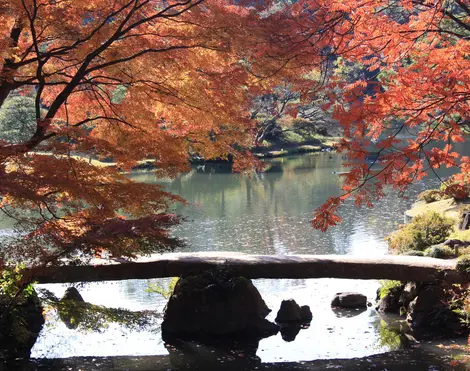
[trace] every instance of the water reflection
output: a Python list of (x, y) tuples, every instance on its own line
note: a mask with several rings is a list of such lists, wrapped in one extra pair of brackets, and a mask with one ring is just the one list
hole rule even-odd
[(336, 308), (332, 308), (332, 310), (336, 317), (341, 318), (351, 318), (357, 316), (366, 311), (366, 308), (348, 309)]
[[(186, 216), (189, 221), (175, 229), (175, 235), (186, 239), (191, 246), (187, 249), (243, 251), (253, 253), (275, 254), (296, 253), (330, 254), (361, 253), (357, 250), (361, 245), (366, 247), (369, 253), (382, 254), (387, 250), (382, 236), (394, 229), (407, 205), (406, 200), (393, 196), (378, 207), (388, 212), (383, 215), (373, 211), (355, 209), (352, 203), (348, 203), (343, 210), (344, 224), (337, 228), (326, 233), (322, 233), (311, 228), (312, 211), (332, 195), (338, 195), (342, 180), (340, 176), (332, 171), (345, 171), (340, 157), (326, 154), (313, 154), (311, 155), (278, 159), (271, 162), (272, 168), (282, 171), (254, 175), (250, 178), (229, 174), (200, 173), (193, 171), (175, 180), (165, 183), (167, 189), (182, 196), (190, 202), (190, 207), (178, 206), (176, 211)], [(151, 173), (135, 174), (135, 180), (149, 182), (156, 181)]]
[[(271, 162), (278, 170), (248, 178), (227, 173), (199, 172), (195, 170), (171, 181), (164, 182), (167, 189), (182, 196), (190, 202), (189, 207), (177, 206), (176, 211), (184, 215), (188, 220), (174, 230), (174, 235), (186, 239), (190, 251), (226, 250), (265, 254), (290, 254), (294, 253), (329, 254), (381, 255), (388, 252), (384, 237), (402, 223), (404, 211), (413, 203), (416, 194), (439, 182), (431, 177), (419, 182), (407, 193), (408, 199), (392, 193), (371, 209), (356, 209), (350, 201), (342, 208), (343, 224), (324, 233), (313, 230), (310, 223), (313, 209), (325, 201), (327, 197), (338, 194), (342, 178), (334, 173), (348, 170), (341, 167), (341, 158), (326, 153), (299, 157), (276, 159)], [(337, 358), (362, 357), (387, 351), (392, 345), (379, 342), (380, 319), (372, 308), (351, 317), (339, 316), (331, 310), (330, 302), (336, 292), (355, 291), (365, 294), (372, 302), (379, 282), (325, 279), (305, 280), (255, 280), (255, 284), (272, 312), (268, 320), (273, 321), (282, 300), (292, 299), (310, 306), (314, 317), (310, 327), (299, 332), (295, 341), (285, 342), (280, 335), (261, 340), (255, 355), (265, 362), (288, 362)], [(33, 357), (46, 357), (141, 355), (159, 355), (168, 354), (159, 334), (145, 331), (128, 331), (117, 326), (110, 326), (104, 334), (79, 334), (60, 323), (42, 333), (33, 350)], [(80, 290), (85, 301), (95, 304), (137, 310), (155, 310), (161, 313), (166, 301), (158, 295), (146, 292), (149, 280), (131, 280), (119, 282), (93, 283)], [(133, 174), (134, 179), (147, 182), (157, 182), (152, 173)], [(67, 288), (61, 285), (47, 285), (59, 298)]]
[(280, 328), (280, 333), (283, 340), (287, 342), (291, 342), (295, 340), (301, 329), (306, 329), (310, 326), (308, 325), (294, 324), (290, 324), (286, 325), (282, 325)]

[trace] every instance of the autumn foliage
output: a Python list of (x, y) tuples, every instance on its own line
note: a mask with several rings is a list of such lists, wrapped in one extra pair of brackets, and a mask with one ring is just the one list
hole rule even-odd
[[(179, 242), (168, 235), (168, 228), (179, 220), (167, 212), (171, 203), (184, 201), (155, 185), (136, 183), (122, 173), (144, 159), (154, 159), (157, 177), (170, 177), (188, 169), (190, 155), (234, 160), (234, 169), (241, 170), (255, 166), (256, 162), (246, 150), (254, 143), (255, 128), (249, 113), (252, 99), (287, 79), (301, 81), (304, 72), (322, 64), (323, 57), (298, 55), (288, 34), (295, 21), (284, 12), (263, 13), (262, 8), (216, 0), (112, 0), (61, 0), (0, 0), (0, 107), (12, 93), (34, 98), (36, 120), (33, 131), (22, 141), (0, 143), (0, 211), (17, 222), (16, 237), (4, 243), (2, 254), (5, 259), (39, 265), (59, 263), (58, 258), (82, 259), (107, 253), (112, 256), (128, 256), (173, 248)], [(88, 158), (110, 159), (117, 164), (113, 167), (95, 166)], [(299, 91), (309, 88), (299, 83)], [(319, 30), (326, 26), (318, 23)]]
[[(345, 14), (334, 30), (331, 44), (336, 54), (367, 69), (369, 77), (349, 84), (342, 81), (331, 81), (330, 104), (334, 106), (335, 116), (343, 126), (345, 135), (338, 149), (347, 155), (347, 164), (351, 169), (344, 177), (343, 196), (330, 199), (316, 211), (313, 226), (323, 230), (341, 220), (337, 215), (337, 209), (348, 197), (354, 197), (356, 205), (372, 206), (374, 202), (384, 196), (385, 189), (389, 186), (404, 192), (410, 184), (443, 166), (457, 168), (459, 174), (452, 179), (453, 187), (466, 185), (470, 168), (470, 159), (454, 152), (454, 143), (467, 141), (464, 133), (469, 129), (470, 55), (470, 3), (466, 0), (440, 1), (407, 0), (401, 1), (355, 1), (324, 1), (324, 5)], [(302, 12), (308, 12), (309, 1), (298, 5)], [(371, 171), (371, 166), (377, 167), (380, 161), (380, 171)], [(366, 161), (372, 154), (375, 159), (372, 163)]]
[[(427, 170), (443, 166), (458, 166), (462, 172), (452, 181), (463, 182), (470, 169), (470, 160), (454, 153), (452, 144), (464, 140), (463, 129), (468, 123), (470, 10), (468, 0), (424, 1), (303, 0), (293, 3), (232, 3), (220, 0), (60, 0), (0, 0), (0, 107), (13, 92), (34, 98), (37, 125), (31, 135), (20, 143), (0, 142), (0, 211), (17, 221), (19, 240), (12, 240), (2, 249), (5, 259), (22, 259), (42, 265), (56, 262), (59, 257), (89, 257), (106, 252), (113, 256), (127, 256), (172, 248), (179, 243), (168, 235), (168, 228), (179, 220), (167, 211), (173, 202), (185, 202), (157, 186), (133, 182), (122, 173), (148, 157), (155, 160), (157, 177), (173, 176), (187, 169), (191, 154), (209, 158), (233, 158), (236, 171), (257, 165), (247, 150), (256, 142), (256, 125), (249, 117), (254, 98), (287, 83), (303, 103), (323, 95), (328, 101), (346, 134), (338, 149), (347, 155), (350, 172), (344, 176), (343, 196), (330, 198), (315, 214), (313, 225), (322, 230), (341, 221), (336, 209), (352, 195), (358, 205), (372, 205), (388, 185), (402, 191), (414, 181), (423, 177)], [(338, 56), (367, 68), (374, 76), (348, 84), (329, 73), (332, 62)], [(366, 159), (373, 152), (381, 159), (381, 171), (371, 172)], [(89, 157), (114, 160), (116, 167), (99, 167), (85, 160)], [(413, 136), (400, 136), (411, 129)]]

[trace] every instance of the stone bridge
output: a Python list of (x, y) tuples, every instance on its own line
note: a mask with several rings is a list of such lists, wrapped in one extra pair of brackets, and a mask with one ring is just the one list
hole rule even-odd
[(272, 279), (288, 278), (293, 279), (321, 278), (374, 279), (387, 279), (405, 281), (418, 281), (429, 282), (439, 280), (455, 283), (467, 281), (467, 277), (456, 271), (456, 260), (445, 260), (425, 257), (403, 256), (386, 256), (368, 257), (333, 255), (251, 255), (233, 252), (199, 252), (197, 253), (167, 253), (140, 258), (129, 262), (106, 260), (96, 260), (85, 266), (67, 266), (32, 269), (26, 272), (26, 276), (31, 275), (36, 282), (41, 283), (85, 282), (136, 279), (144, 279), (181, 276), (206, 270), (221, 268), (226, 268), (234, 275), (255, 279), (261, 278)]

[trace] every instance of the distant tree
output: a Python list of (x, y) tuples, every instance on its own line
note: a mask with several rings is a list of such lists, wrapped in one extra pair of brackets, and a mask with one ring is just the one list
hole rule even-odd
[(33, 98), (26, 96), (17, 95), (7, 99), (6, 100), (0, 109), (0, 139), (12, 144), (24, 142), (32, 136), (36, 127), (35, 106), (35, 102)]

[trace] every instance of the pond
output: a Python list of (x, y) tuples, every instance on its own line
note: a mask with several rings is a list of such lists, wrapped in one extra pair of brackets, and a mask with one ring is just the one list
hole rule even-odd
[[(342, 181), (337, 172), (348, 171), (341, 166), (342, 158), (326, 152), (301, 156), (270, 160), (271, 171), (248, 178), (200, 166), (174, 180), (162, 182), (168, 190), (184, 197), (190, 205), (177, 205), (174, 210), (184, 216), (186, 221), (174, 229), (173, 234), (187, 241), (186, 251), (237, 251), (260, 254), (338, 254), (376, 256), (387, 254), (386, 236), (403, 223), (405, 210), (410, 207), (418, 193), (439, 183), (435, 178), (427, 178), (413, 186), (403, 198), (393, 192), (371, 209), (358, 209), (348, 201), (340, 211), (344, 222), (324, 233), (314, 230), (311, 226), (312, 211), (332, 195), (337, 195)], [(268, 280), (253, 280), (272, 312), (267, 319), (273, 320), (282, 300), (292, 298), (302, 305), (309, 305), (313, 313), (313, 320), (309, 328), (301, 330), (294, 341), (285, 342), (279, 334), (260, 341), (255, 354), (264, 362), (296, 362), (325, 359), (363, 357), (386, 352), (398, 347), (397, 342), (384, 335), (384, 322), (372, 307), (358, 312), (339, 312), (331, 310), (330, 303), (336, 292), (355, 291), (365, 294), (370, 302), (374, 303), (379, 281), (368, 281), (333, 279)], [(152, 328), (138, 331), (111, 324), (101, 332), (70, 330), (55, 317), (51, 316), (32, 350), (32, 358), (46, 358), (128, 356), (164, 356), (169, 352), (162, 340), (159, 331), (160, 320)], [(160, 295), (145, 291), (153, 280), (129, 280), (114, 282), (86, 284), (78, 288), (85, 301), (95, 304), (138, 310), (163, 310), (166, 300)], [(131, 174), (134, 179), (144, 182), (156, 182), (154, 175), (149, 172)], [(61, 297), (66, 289), (66, 285), (41, 285)], [(164, 286), (170, 280), (159, 280)]]

